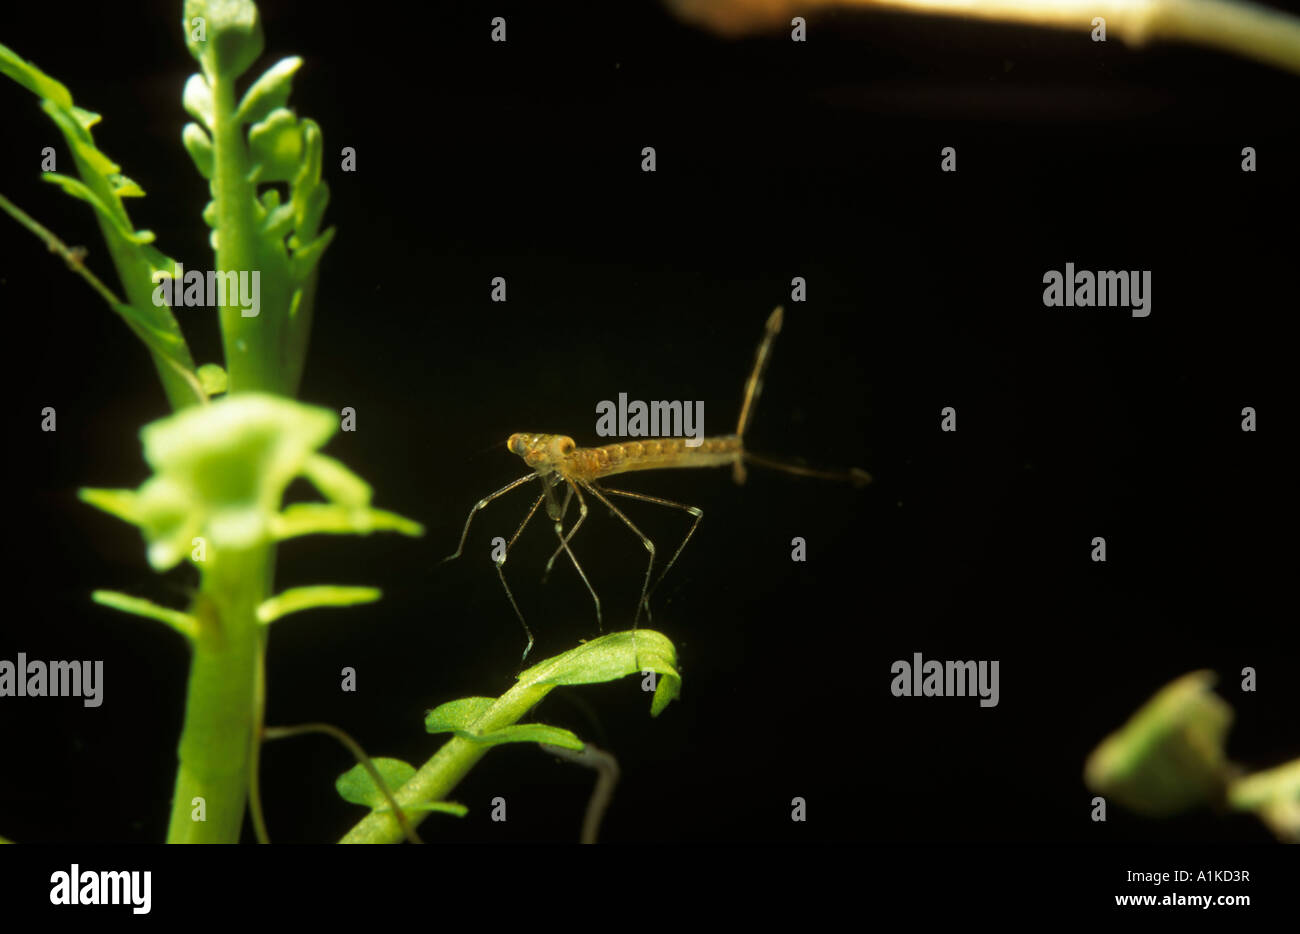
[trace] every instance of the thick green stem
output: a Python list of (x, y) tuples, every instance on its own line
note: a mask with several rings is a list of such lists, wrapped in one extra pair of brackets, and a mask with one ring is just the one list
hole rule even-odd
[(261, 715), (257, 686), (265, 655), (266, 629), (257, 619), (256, 609), (269, 593), (273, 548), (264, 547), (211, 556), (196, 609), (201, 624), (194, 647), (168, 842), (179, 843), (234, 843), (239, 841), (247, 799), (254, 738), (261, 732)]

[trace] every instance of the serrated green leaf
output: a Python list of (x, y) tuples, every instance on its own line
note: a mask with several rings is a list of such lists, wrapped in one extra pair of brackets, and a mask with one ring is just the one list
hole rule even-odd
[(48, 172), (41, 175), (44, 180), (59, 186), (67, 193), (89, 204), (126, 240), (130, 243), (141, 245), (153, 243), (155, 235), (149, 230), (134, 231), (122, 222), (119, 216), (106, 205), (89, 187), (79, 180), (59, 173)]
[(266, 71), (249, 87), (237, 108), (235, 119), (242, 123), (261, 121), (275, 109), (285, 107), (291, 92), (292, 77), (304, 62), (300, 57), (293, 56), (282, 59)]
[(71, 109), (62, 107), (49, 100), (42, 100), (41, 105), (43, 111), (58, 125), (75, 156), (83, 162), (88, 172), (106, 178), (120, 171), (120, 166), (95, 146), (91, 135)]
[(257, 615), (260, 622), (269, 624), (289, 614), (320, 607), (340, 607), (374, 602), (382, 598), (382, 591), (376, 588), (323, 585), (292, 588), (263, 602), (258, 608)]
[[(148, 230), (135, 231), (121, 199), (144, 196), (143, 188), (122, 174), (117, 164), (95, 146), (90, 129), (100, 121), (100, 115), (74, 105), (68, 89), (0, 45), (0, 70), (41, 97), (41, 108), (59, 128), (72, 152), (81, 180), (53, 178), (67, 192), (92, 205), (98, 216), (120, 279), (126, 286), (128, 303), (116, 305), (106, 287), (100, 292), (119, 313), (130, 304), (143, 305), (149, 298), (142, 264), (156, 270), (155, 259), (163, 255), (149, 245), (155, 236)], [(168, 396), (174, 407), (183, 408), (204, 397), (193, 368), (192, 358), (169, 308), (146, 311), (136, 323), (128, 316), (127, 321), (155, 354), (155, 361)], [(172, 350), (163, 356), (156, 348), (163, 333)]]

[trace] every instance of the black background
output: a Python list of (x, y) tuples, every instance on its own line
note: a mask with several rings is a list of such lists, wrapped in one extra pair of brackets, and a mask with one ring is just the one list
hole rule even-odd
[[(878, 14), (812, 15), (806, 45), (779, 35), (729, 43), (676, 22), (655, 4), (492, 7), (509, 21), (509, 42), (490, 44), (487, 11), (265, 2), (266, 68), (285, 54), (305, 57), (290, 103), (323, 126), (336, 239), (325, 257), (302, 399), (358, 412), (358, 427), (326, 448), (375, 485), (377, 504), (425, 522), (426, 537), (304, 538), (280, 548), (278, 586), (331, 582), (382, 586), (381, 604), (286, 618), (271, 633), (267, 723), (335, 722), (373, 753), (423, 762), (441, 742), (422, 733), (423, 712), (445, 700), (506, 690), (524, 639), (487, 559), (491, 536), (511, 534), (530, 502), (522, 490), (485, 512), (465, 560), (439, 568), (474, 501), (526, 471), (502, 444), (511, 431), (558, 431), (595, 444), (593, 406), (601, 399), (703, 399), (709, 433), (729, 433), (764, 318), (780, 302), (788, 309), (749, 442), (755, 451), (871, 470), (877, 483), (862, 490), (754, 469), (742, 488), (723, 470), (651, 472), (610, 484), (701, 506), (705, 520), (655, 600), (655, 625), (677, 644), (685, 692), (658, 720), (633, 680), (553, 693), (534, 714), (616, 753), (624, 774), (601, 834), (604, 841), (1269, 842), (1254, 818), (1207, 813), (1147, 822), (1112, 806), (1107, 824), (1093, 824), (1081, 770), (1088, 751), (1160, 686), (1192, 668), (1214, 668), (1237, 717), (1229, 754), (1254, 769), (1297, 756), (1294, 606), (1282, 577), (1294, 560), (1281, 387), (1293, 359), (1298, 77), (1211, 52), (1092, 43), (1086, 35)], [(76, 501), (77, 486), (136, 486), (146, 477), (136, 432), (167, 409), (145, 351), (95, 296), (34, 238), (5, 218), (0, 287), (8, 336), (4, 394), (11, 407), (7, 602), (0, 657), (105, 659), (106, 703), (93, 710), (72, 699), (6, 699), (0, 710), (0, 832), (16, 840), (158, 842), (165, 834), (188, 661), (182, 640), (160, 626), (93, 606), (89, 591), (114, 588), (180, 607), (193, 570), (152, 575), (137, 531)], [(95, 142), (149, 193), (127, 207), (186, 268), (207, 268), (206, 187), (180, 146), (182, 83), (197, 67), (182, 45), (177, 2), (8, 19), (0, 39), (67, 85), (79, 105), (104, 114)], [(575, 840), (591, 776), (523, 745), (493, 750), (455, 791), (469, 817), (434, 817), (421, 832), (440, 841)], [(332, 791), (351, 757), (323, 737), (268, 744), (261, 773), (270, 833), (277, 842), (336, 840), (363, 814)], [(113, 275), (88, 209), (37, 178), (41, 146), (65, 146), (28, 92), (4, 83), (3, 192)], [(596, 634), (590, 597), (569, 568), (537, 584), (553, 536), (538, 522), (507, 565), (543, 659)], [(619, 627), (637, 598), (645, 552), (629, 531), (597, 509), (573, 545)], [(1043, 307), (1042, 274), (1065, 266), (1152, 270), (1152, 313)], [(919, 650), (927, 658), (1001, 660), (1001, 700), (892, 698), (890, 664)], [(686, 530), (686, 516), (633, 502), (628, 511), (664, 550)], [(205, 311), (177, 311), (199, 362), (220, 361), (216, 323)], [(957, 147), (959, 172), (939, 172), (940, 148)], [(807, 277), (809, 301), (789, 303), (791, 277)], [(338, 171), (340, 147), (357, 148), (357, 173)], [(1259, 670), (1258, 694), (1237, 689), (1245, 665)], [(507, 277), (509, 302), (489, 302), (489, 281)], [(938, 431), (943, 406), (957, 407), (958, 433)], [(344, 665), (360, 672), (357, 694), (338, 690)], [(38, 431), (44, 405), (58, 409), (58, 433)], [(1242, 406), (1258, 409), (1260, 431), (1239, 430)], [(789, 821), (792, 797), (808, 799), (808, 822)], [(506, 824), (488, 819), (495, 795), (510, 802)], [(1094, 535), (1107, 537), (1109, 561), (1088, 559)], [(1245, 145), (1259, 151), (1259, 172), (1239, 171)], [(657, 147), (658, 172), (639, 171), (645, 145)], [(808, 562), (789, 560), (794, 535), (808, 540)]]

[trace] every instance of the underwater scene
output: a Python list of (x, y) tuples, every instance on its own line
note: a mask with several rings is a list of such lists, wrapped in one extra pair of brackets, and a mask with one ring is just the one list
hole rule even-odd
[[(9, 331), (9, 604), (0, 638), (0, 836), (21, 845), (203, 843), (852, 844), (882, 858), (896, 847), (983, 847), (1021, 869), (1045, 845), (1080, 863), (1091, 847), (1116, 848), (1084, 893), (1097, 904), (1119, 894), (1249, 895), (1250, 880), (1195, 878), (1204, 860), (1127, 859), (1140, 847), (1273, 847), (1300, 842), (1300, 667), (1281, 440), (1295, 429), (1281, 393), (1294, 368), (1300, 11), (1280, 3), (959, 3), (688, 0), (560, 7), (163, 0), (1, 11), (0, 299)], [(60, 857), (39, 864), (42, 904), (102, 904), (106, 892)]]

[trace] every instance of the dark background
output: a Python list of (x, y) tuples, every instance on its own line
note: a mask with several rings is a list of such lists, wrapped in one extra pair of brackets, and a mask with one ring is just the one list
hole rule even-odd
[[(616, 753), (624, 775), (601, 835), (607, 841), (1269, 841), (1254, 818), (1205, 813), (1157, 823), (1111, 808), (1107, 825), (1090, 822), (1084, 757), (1161, 685), (1192, 668), (1214, 668), (1237, 717), (1229, 754), (1254, 769), (1300, 755), (1293, 602), (1282, 586), (1291, 501), (1284, 493), (1282, 376), (1293, 363), (1298, 77), (1214, 53), (1164, 46), (1138, 52), (1076, 34), (880, 14), (811, 15), (808, 44), (778, 36), (729, 43), (675, 22), (657, 5), (496, 5), (490, 13), (372, 4), (360, 15), (318, 4), (266, 2), (263, 69), (287, 54), (305, 57), (290, 103), (323, 126), (336, 241), (326, 254), (302, 399), (334, 409), (354, 406), (360, 428), (327, 448), (375, 486), (377, 504), (426, 523), (425, 539), (312, 537), (280, 549), (278, 587), (325, 582), (382, 586), (381, 604), (286, 618), (270, 637), (268, 724), (333, 721), (374, 753), (423, 762), (442, 741), (423, 734), (423, 712), (453, 698), (504, 691), (524, 639), (487, 559), (491, 536), (511, 534), (530, 502), (523, 490), (492, 505), (476, 528), (467, 559), (439, 568), (474, 501), (526, 472), (502, 445), (512, 431), (558, 431), (595, 444), (593, 406), (601, 399), (703, 399), (709, 433), (729, 433), (764, 318), (778, 302), (788, 309), (749, 442), (755, 451), (871, 470), (877, 483), (863, 490), (757, 470), (738, 488), (724, 470), (645, 473), (610, 484), (698, 505), (706, 518), (654, 602), (655, 625), (677, 644), (685, 692), (658, 720), (634, 680), (552, 693), (535, 714)], [(137, 486), (146, 476), (136, 432), (167, 409), (146, 352), (97, 298), (31, 235), (1, 220), (0, 291), (9, 338), (4, 393), (15, 415), (7, 512), (10, 574), (0, 657), (105, 659), (106, 703), (8, 698), (0, 709), (0, 833), (22, 841), (160, 841), (165, 833), (188, 660), (182, 640), (159, 625), (93, 606), (89, 591), (114, 588), (180, 607), (194, 571), (151, 574), (138, 531), (76, 502), (77, 486)], [(183, 80), (194, 71), (172, 1), (1, 22), (0, 39), (68, 86), (79, 105), (104, 114), (94, 138), (149, 194), (127, 207), (186, 268), (207, 268), (206, 187), (180, 146)], [(575, 840), (591, 776), (523, 745), (493, 750), (453, 793), (471, 814), (426, 822), (425, 837), (444, 841)], [(363, 816), (331, 788), (352, 759), (328, 739), (269, 743), (261, 770), (272, 839), (329, 842)], [(113, 275), (88, 208), (38, 180), (39, 148), (64, 144), (28, 92), (4, 82), (3, 192)], [(536, 583), (554, 537), (538, 522), (507, 565), (543, 659), (596, 634), (591, 601), (571, 568)], [(596, 509), (573, 545), (620, 629), (640, 587), (645, 550), (620, 523)], [(1075, 266), (1153, 270), (1152, 314), (1042, 306), (1042, 274)], [(1000, 659), (1002, 700), (892, 698), (890, 663), (918, 651), (928, 658)], [(688, 525), (684, 514), (631, 502), (627, 511), (668, 554)], [(200, 363), (221, 359), (215, 319), (190, 308), (177, 313)], [(490, 14), (508, 17), (509, 43), (488, 42)], [(1244, 665), (1260, 671), (1257, 695), (1237, 690)], [(959, 172), (939, 173), (939, 150), (956, 146)], [(357, 147), (357, 173), (338, 171), (340, 147)], [(42, 406), (57, 407), (59, 432), (38, 431)], [(508, 303), (488, 301), (494, 275), (508, 278)], [(341, 667), (359, 670), (359, 692), (339, 691)], [(959, 432), (939, 432), (939, 411), (956, 406)], [(1093, 535), (1107, 537), (1108, 563), (1088, 560)], [(794, 275), (808, 278), (808, 302), (788, 302)], [(808, 823), (790, 823), (791, 797), (808, 799)], [(1259, 172), (1239, 171), (1244, 145), (1259, 150)], [(1238, 430), (1245, 405), (1259, 410), (1258, 433)], [(507, 824), (488, 819), (495, 795), (510, 802)], [(644, 145), (657, 147), (658, 172), (639, 171)], [(789, 560), (794, 535), (808, 539), (808, 562)]]

